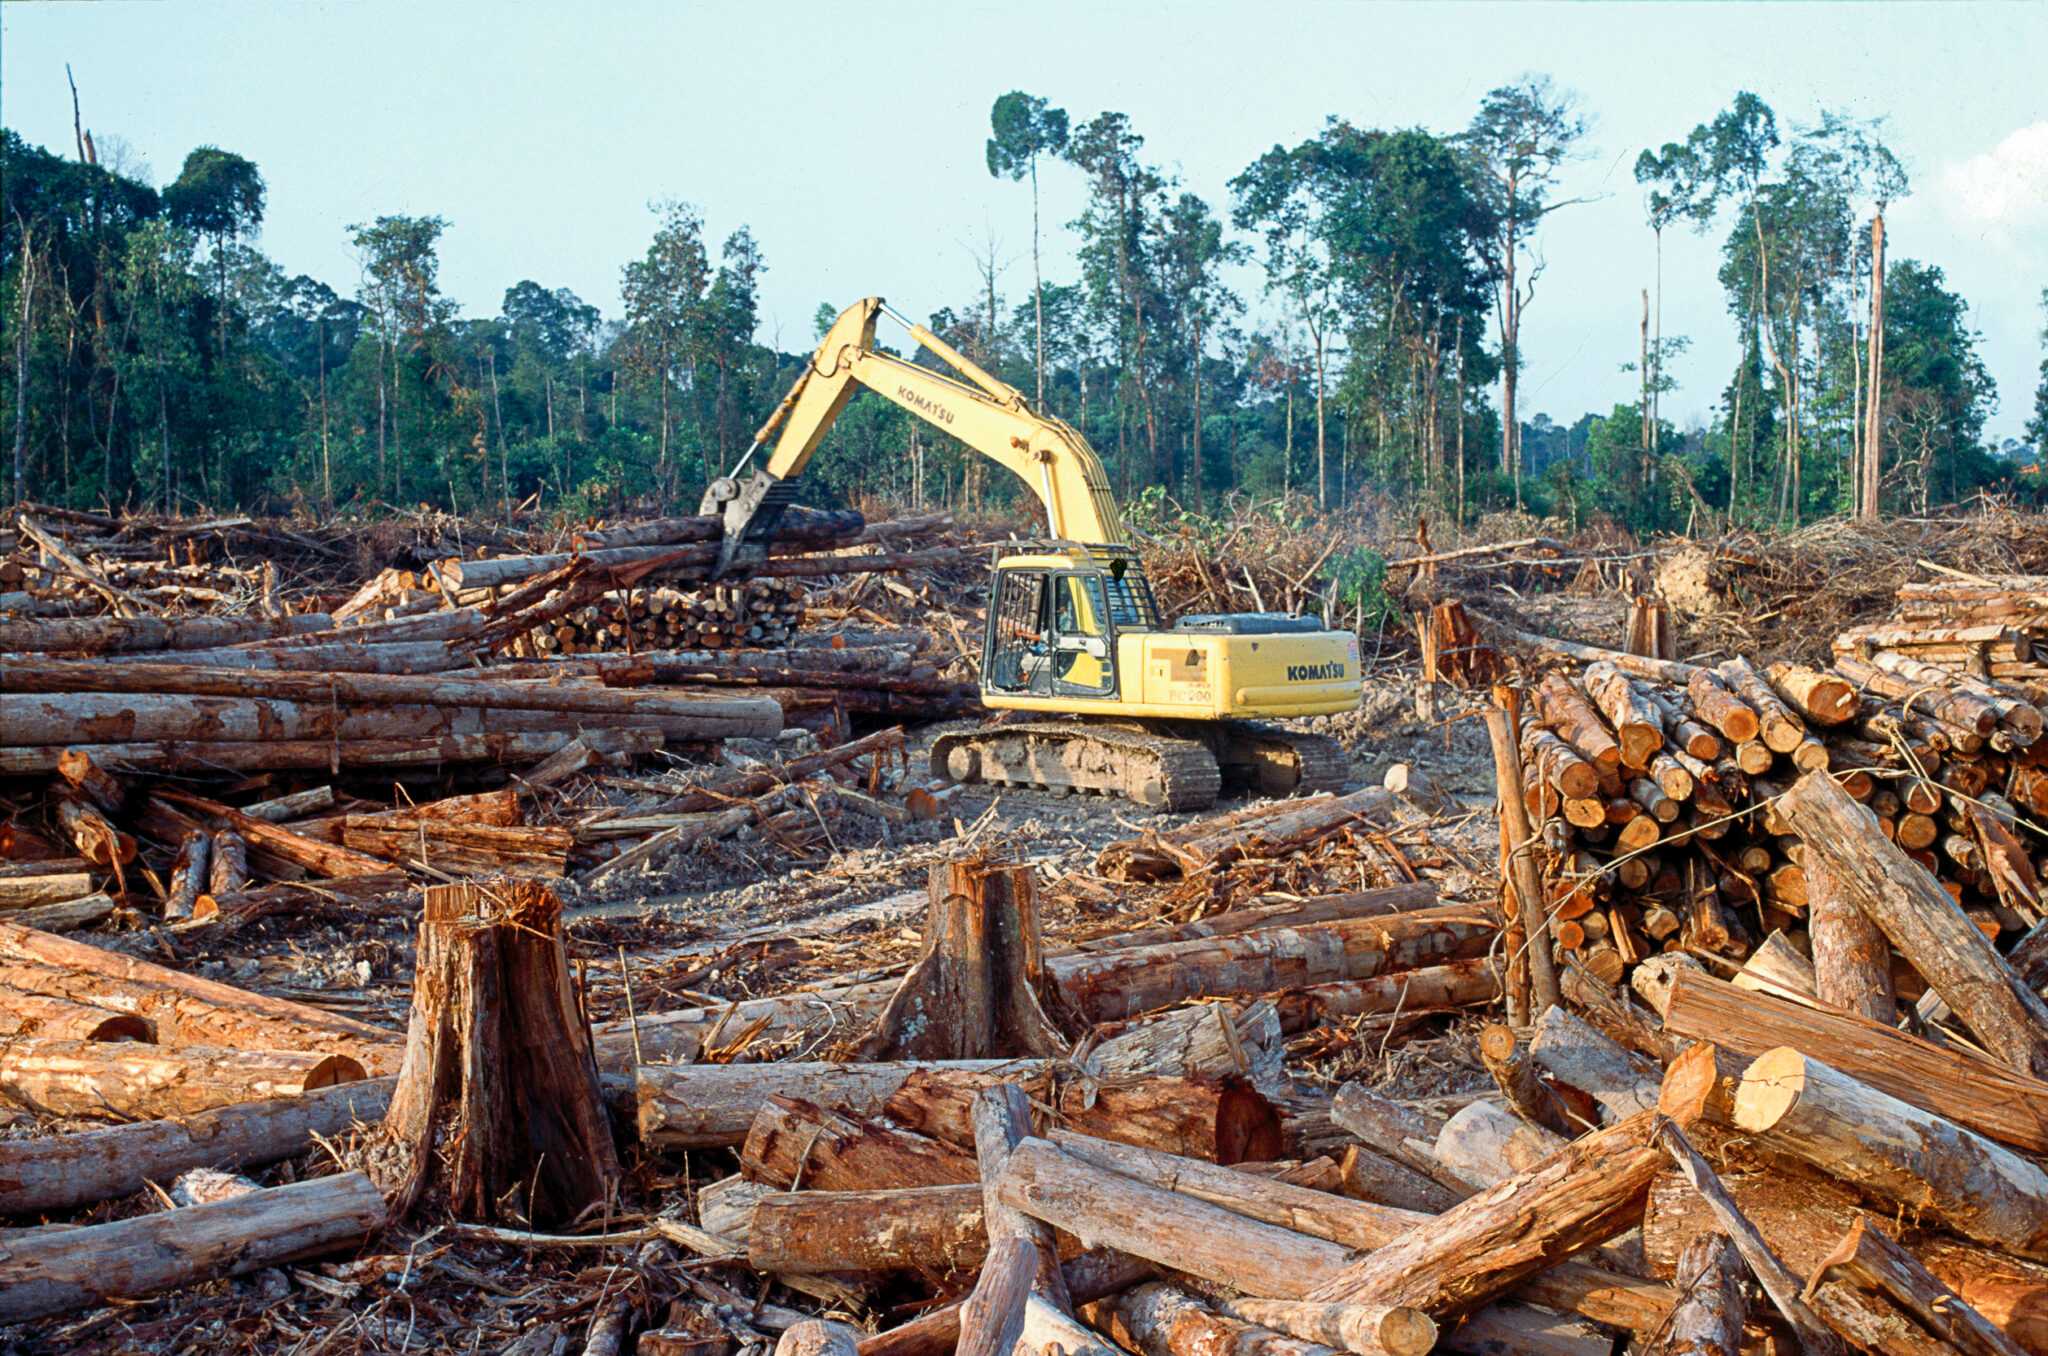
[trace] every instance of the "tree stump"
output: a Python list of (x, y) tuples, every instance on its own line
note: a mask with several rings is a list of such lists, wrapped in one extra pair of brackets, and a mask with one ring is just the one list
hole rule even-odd
[(1042, 1008), (1038, 994), (1042, 963), (1035, 884), (1031, 867), (970, 858), (933, 867), (922, 953), (889, 1001), (861, 1050), (861, 1058), (940, 1060), (1060, 1055), (1070, 1046)]
[(559, 898), (540, 882), (514, 880), (427, 887), (418, 940), (416, 970), (405, 1056), (370, 1167), (398, 1219), (410, 1213), (430, 1192), (459, 1218), (520, 1220), (542, 1228), (566, 1223), (612, 1194), (620, 1175), (589, 1032), (566, 966)]

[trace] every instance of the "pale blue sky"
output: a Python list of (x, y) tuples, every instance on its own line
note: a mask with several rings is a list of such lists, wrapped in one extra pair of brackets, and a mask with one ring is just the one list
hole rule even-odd
[[(1580, 93), (1595, 129), (1566, 189), (1604, 199), (1554, 216), (1542, 244), (1548, 265), (1525, 329), (1527, 408), (1565, 419), (1630, 398), (1640, 289), (1651, 282), (1653, 253), (1630, 168), (1639, 149), (1678, 137), (1748, 87), (1791, 122), (1811, 120), (1822, 105), (1890, 119), (1891, 141), (1913, 171), (1915, 195), (1892, 212), (1893, 251), (1939, 264), (1970, 301), (2002, 399), (1991, 430), (2015, 434), (2032, 404), (2048, 262), (2048, 4), (1323, 4), (749, 5), (21, 3), (0, 10), (0, 111), (9, 127), (56, 151), (72, 144), (64, 62), (74, 64), (88, 127), (126, 139), (165, 183), (191, 147), (211, 141), (255, 159), (271, 190), (262, 244), (282, 265), (350, 291), (358, 275), (344, 227), (385, 212), (444, 214), (443, 285), (470, 313), (493, 314), (504, 289), (523, 277), (570, 288), (614, 314), (620, 265), (646, 246), (651, 199), (678, 197), (700, 204), (715, 235), (748, 223), (766, 251), (763, 341), (807, 347), (813, 310), (879, 291), (912, 315), (966, 300), (977, 287), (968, 247), (992, 230), (1010, 263), (1004, 287), (1029, 294), (1029, 204), (1026, 188), (988, 178), (982, 149), (989, 103), (1011, 87), (1044, 95), (1082, 120), (1108, 107), (1128, 112), (1155, 158), (1224, 210), (1228, 179), (1268, 146), (1309, 136), (1333, 112), (1365, 125), (1461, 128), (1486, 89), (1535, 70)], [(1666, 241), (1664, 329), (1695, 339), (1667, 409), (1682, 421), (1704, 413), (1734, 360), (1734, 338), (1715, 279), (1720, 229)], [(1067, 222), (1082, 200), (1074, 171), (1044, 170), (1049, 278), (1072, 277)]]

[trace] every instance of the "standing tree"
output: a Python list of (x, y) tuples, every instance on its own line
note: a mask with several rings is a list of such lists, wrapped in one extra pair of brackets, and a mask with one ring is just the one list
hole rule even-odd
[(1084, 240), (1080, 254), (1092, 310), (1116, 326), (1119, 382), (1118, 464), (1127, 494), (1131, 489), (1135, 458), (1127, 452), (1128, 427), (1133, 416), (1142, 418), (1150, 473), (1160, 475), (1159, 425), (1151, 388), (1155, 355), (1150, 351), (1158, 311), (1153, 259), (1158, 229), (1156, 200), (1168, 187), (1163, 177), (1137, 157), (1145, 142), (1122, 112), (1104, 112), (1076, 131), (1068, 143), (1066, 158), (1090, 177), (1090, 199), (1078, 226)]
[(1045, 360), (1044, 291), (1040, 263), (1039, 201), (1037, 167), (1040, 155), (1063, 155), (1068, 141), (1069, 118), (1065, 110), (1049, 106), (1046, 100), (1016, 90), (1000, 96), (991, 108), (991, 136), (986, 143), (986, 161), (990, 175), (1015, 181), (1027, 177), (1031, 180), (1033, 213), (1032, 256), (1034, 275), (1035, 365), (1038, 404), (1043, 407), (1045, 397)]
[[(1308, 334), (1313, 368), (1316, 429), (1318, 507), (1329, 507), (1327, 436), (1328, 344), (1341, 315), (1337, 305), (1338, 272), (1332, 245), (1314, 191), (1307, 145), (1292, 151), (1276, 145), (1230, 182), (1234, 200), (1233, 223), (1241, 229), (1259, 229), (1265, 238), (1264, 265), (1267, 289), (1285, 294)], [(1292, 400), (1290, 383), (1286, 433), (1288, 462), (1291, 466)]]
[[(388, 412), (391, 445), (389, 464), (393, 502), (402, 501), (405, 469), (401, 416), (406, 388), (404, 360), (415, 359), (416, 385), (425, 385), (434, 371), (432, 348), (443, 336), (456, 308), (440, 294), (438, 286), (438, 241), (447, 224), (443, 218), (394, 215), (350, 227), (351, 237), (361, 259), (365, 278), (360, 296), (371, 316), (384, 357), (377, 374), (379, 482), (386, 471), (385, 432)], [(388, 388), (383, 367), (388, 364), (390, 377)]]
[(654, 205), (661, 221), (643, 259), (625, 265), (622, 287), (627, 333), (626, 358), (630, 368), (658, 387), (660, 420), (656, 469), (657, 491), (665, 503), (677, 495), (678, 479), (671, 455), (672, 395), (677, 375), (693, 365), (707, 295), (713, 276), (703, 240), (701, 213), (692, 205), (672, 201)]
[(1497, 281), (1497, 317), (1502, 349), (1502, 470), (1512, 477), (1519, 503), (1522, 471), (1516, 397), (1521, 358), (1519, 341), (1522, 319), (1542, 269), (1540, 257), (1524, 276), (1518, 262), (1546, 215), (1580, 200), (1552, 198), (1561, 169), (1589, 128), (1572, 95), (1555, 90), (1547, 77), (1533, 76), (1488, 92), (1462, 140), (1492, 188), (1498, 225), (1488, 247)]
[(201, 146), (187, 155), (178, 179), (163, 191), (164, 206), (172, 224), (212, 240), (217, 283), (215, 300), (219, 355), (226, 356), (227, 256), (230, 244), (261, 226), (267, 189), (255, 164), (242, 156), (213, 146)]
[(1222, 267), (1244, 259), (1244, 246), (1224, 239), (1222, 225), (1205, 201), (1193, 193), (1183, 193), (1165, 213), (1159, 252), (1163, 287), (1187, 351), (1191, 427), (1188, 481), (1191, 500), (1198, 508), (1206, 496), (1203, 461), (1203, 364), (1206, 345), (1217, 327), (1243, 308), (1241, 302), (1222, 279)]

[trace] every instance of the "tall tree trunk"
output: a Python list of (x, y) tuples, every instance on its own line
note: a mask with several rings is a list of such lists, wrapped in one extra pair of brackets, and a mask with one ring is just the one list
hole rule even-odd
[(1639, 371), (1639, 429), (1641, 464), (1640, 475), (1641, 508), (1646, 515), (1650, 506), (1653, 483), (1653, 436), (1651, 417), (1650, 346), (1650, 296), (1647, 288), (1641, 292), (1642, 308), (1640, 328)]
[(26, 424), (28, 373), (28, 341), (32, 316), (32, 300), (34, 284), (34, 261), (31, 236), (25, 231), (21, 251), (22, 263), (20, 276), (21, 310), (15, 345), (15, 420), (13, 454), (13, 499), (17, 505), (26, 501)]
[(323, 507), (331, 511), (334, 503), (331, 470), (330, 431), (327, 379), (325, 364), (324, 314), (316, 320), (316, 338), (319, 379), (322, 486)]
[(1513, 479), (1516, 504), (1520, 504), (1520, 463), (1516, 402), (1518, 361), (1517, 348), (1518, 334), (1516, 260), (1518, 225), (1516, 218), (1516, 178), (1511, 173), (1507, 186), (1507, 215), (1504, 227), (1504, 275), (1501, 285), (1500, 321), (1502, 344), (1502, 422), (1501, 471)]
[(1199, 509), (1204, 499), (1204, 486), (1202, 460), (1203, 449), (1201, 368), (1203, 331), (1199, 315), (1194, 322), (1194, 351), (1192, 367), (1192, 415), (1190, 473), (1192, 496), (1195, 506)]
[[(512, 504), (509, 477), (509, 466), (499, 384), (495, 368), (495, 349), (487, 349), (486, 353), (492, 394), (492, 401), (500, 468), (500, 486), (507, 518), (511, 516)], [(550, 427), (552, 424), (552, 408), (550, 395)]]
[(1312, 327), (1315, 356), (1316, 382), (1316, 429), (1319, 508), (1329, 508), (1326, 441), (1326, 382), (1325, 343), (1322, 328)]
[(1882, 378), (1884, 351), (1883, 326), (1884, 251), (1885, 245), (1883, 212), (1879, 210), (1873, 217), (1871, 229), (1872, 265), (1869, 331), (1869, 380), (1864, 432), (1863, 483), (1860, 497), (1863, 517), (1873, 521), (1881, 517), (1882, 440), (1881, 436)]
[(1034, 289), (1036, 398), (1039, 408), (1043, 410), (1045, 397), (1045, 363), (1042, 273), (1040, 263), (1040, 208), (1035, 152), (1030, 158), (1033, 210), (1032, 252)]
[(1463, 320), (1461, 316), (1457, 322), (1454, 343), (1456, 350), (1456, 385), (1457, 419), (1455, 454), (1457, 459), (1457, 524), (1461, 534), (1466, 501), (1466, 452), (1465, 445), (1466, 423), (1465, 360), (1462, 342)]

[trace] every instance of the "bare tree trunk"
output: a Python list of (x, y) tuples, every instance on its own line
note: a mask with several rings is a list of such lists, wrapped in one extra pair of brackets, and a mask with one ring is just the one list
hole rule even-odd
[(1652, 427), (1649, 335), (1650, 331), (1650, 295), (1647, 288), (1641, 292), (1642, 308), (1640, 327), (1639, 370), (1639, 425), (1641, 460), (1641, 488), (1643, 507), (1647, 510), (1653, 485), (1653, 432)]
[(32, 316), (32, 300), (34, 284), (34, 267), (31, 238), (24, 232), (20, 283), (21, 293), (21, 313), (15, 348), (15, 371), (16, 385), (13, 460), (13, 497), (16, 504), (26, 501), (26, 423), (28, 372), (28, 341)]
[(1884, 269), (1884, 218), (1881, 209), (1872, 219), (1872, 270), (1868, 346), (1869, 381), (1863, 440), (1864, 451), (1860, 500), (1862, 517), (1873, 521), (1881, 516), (1882, 438), (1881, 433), (1882, 385), (1884, 349), (1883, 333)]
[(1456, 377), (1457, 423), (1455, 444), (1457, 461), (1457, 522), (1461, 533), (1466, 499), (1466, 417), (1465, 362), (1462, 340), (1463, 321), (1461, 316), (1457, 322), (1454, 343), (1456, 350)]
[(1043, 410), (1045, 397), (1045, 363), (1042, 273), (1040, 263), (1040, 209), (1035, 154), (1030, 157), (1033, 204), (1032, 254), (1034, 289), (1036, 396), (1038, 407)]
[(1324, 335), (1320, 326), (1312, 326), (1312, 334), (1315, 348), (1316, 388), (1317, 461), (1318, 471), (1318, 506), (1327, 510), (1329, 505), (1327, 467), (1326, 432), (1326, 360)]
[(316, 321), (316, 343), (318, 351), (321, 433), (321, 459), (323, 496), (323, 506), (331, 511), (333, 506), (333, 494), (329, 430), (329, 408), (325, 359), (324, 314)]

